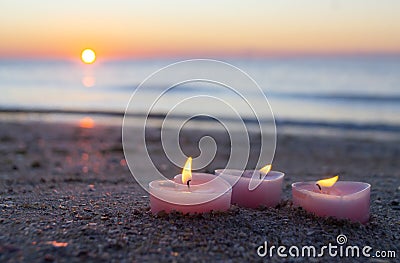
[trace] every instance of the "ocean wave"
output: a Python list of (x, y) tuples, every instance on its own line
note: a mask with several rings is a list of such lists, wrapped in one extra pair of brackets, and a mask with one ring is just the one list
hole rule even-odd
[[(313, 100), (321, 100), (343, 102), (368, 103), (400, 103), (400, 94), (370, 94), (348, 93), (310, 93), (288, 92), (266, 91), (264, 89), (264, 94), (269, 98), (290, 99)], [(184, 86), (177, 86), (169, 90), (168, 93), (172, 94), (181, 93), (208, 93), (213, 94), (222, 93), (226, 92), (222, 89), (215, 89), (215, 86), (207, 85), (198, 86), (194, 85), (186, 85)], [(137, 89), (138, 85), (123, 85), (125, 86), (109, 87), (99, 87), (102, 89), (123, 92), (132, 92)], [(160, 85), (161, 86), (147, 87), (144, 91), (151, 93), (160, 91), (164, 89), (164, 86)], [(245, 89), (238, 89), (238, 91), (245, 91)], [(246, 92), (250, 96), (253, 94)]]
[(321, 94), (299, 93), (289, 93), (291, 92), (284, 93), (272, 92), (267, 94), (272, 97), (283, 98), (303, 99), (318, 100), (331, 100), (349, 102), (359, 102), (392, 103), (400, 103), (400, 94), (375, 95), (373, 94), (347, 94), (343, 93)]
[[(274, 120), (277, 128), (288, 127), (323, 128), (359, 131), (373, 131), (396, 132), (400, 132), (400, 124), (379, 123), (375, 122), (349, 122), (329, 121), (325, 121), (301, 119), (278, 118)], [(51, 109), (27, 108), (4, 108), (0, 108), (0, 113), (7, 114), (67, 114), (79, 115), (108, 116), (122, 118), (125, 116), (124, 112), (118, 111), (86, 110)], [(246, 124), (253, 125), (259, 125), (259, 120), (252, 118), (243, 118), (240, 120), (228, 116), (220, 119), (220, 120), (235, 122), (242, 121)], [(192, 121), (203, 122), (213, 122), (218, 121), (214, 118), (209, 116), (196, 116)], [(153, 113), (146, 116), (150, 119), (164, 119), (167, 115), (163, 113)], [(181, 115), (168, 116), (170, 118), (178, 120), (187, 118), (189, 116)], [(144, 116), (144, 113), (127, 114), (126, 117), (140, 117)], [(269, 119), (267, 120), (261, 120), (263, 124), (272, 122), (273, 120)]]

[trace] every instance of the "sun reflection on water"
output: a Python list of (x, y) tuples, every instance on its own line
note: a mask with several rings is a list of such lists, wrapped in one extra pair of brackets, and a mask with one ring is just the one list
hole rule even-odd
[(85, 117), (79, 120), (79, 127), (83, 128), (87, 128), (89, 129), (94, 127), (95, 125), (95, 124), (94, 120), (90, 117)]

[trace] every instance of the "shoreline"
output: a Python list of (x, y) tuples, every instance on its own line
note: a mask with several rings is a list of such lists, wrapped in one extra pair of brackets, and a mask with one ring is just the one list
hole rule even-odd
[[(0, 108), (0, 121), (11, 120), (16, 117), (21, 117), (19, 121), (27, 121), (34, 120), (45, 121), (47, 116), (62, 116), (71, 117), (88, 116), (100, 118), (112, 118), (121, 120), (125, 117), (135, 118), (146, 116), (145, 113), (125, 114), (124, 112), (111, 110), (107, 111), (101, 110), (48, 109), (42, 108), (33, 109), (19, 108)], [(275, 118), (275, 124), (278, 129), (283, 128), (296, 128), (323, 129), (328, 129), (340, 131), (350, 131), (355, 132), (359, 131), (392, 133), (396, 133), (400, 132), (400, 124), (383, 123), (373, 122), (354, 122), (342, 121), (344, 122), (330, 121), (282, 118)], [(153, 120), (162, 120), (166, 117), (166, 113), (152, 113), (147, 116), (148, 119)], [(191, 120), (198, 122), (212, 122), (214, 119), (210, 117), (202, 116)], [(241, 120), (247, 125), (257, 125), (259, 121), (246, 117)], [(176, 115), (171, 118), (177, 120), (182, 120), (188, 117), (185, 115)], [(232, 122), (238, 122), (238, 120), (227, 116), (223, 121)], [(58, 118), (59, 121), (63, 122), (63, 118)], [(272, 120), (266, 120), (266, 123), (270, 123)]]

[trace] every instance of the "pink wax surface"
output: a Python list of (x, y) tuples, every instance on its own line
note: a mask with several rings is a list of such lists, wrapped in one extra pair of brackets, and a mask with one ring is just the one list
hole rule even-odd
[(307, 211), (311, 212), (319, 216), (330, 216), (341, 219), (349, 219), (352, 221), (364, 223), (368, 222), (369, 218), (370, 198), (370, 184), (360, 182), (340, 181), (330, 188), (324, 188), (320, 191), (316, 185), (316, 182), (300, 182), (292, 184), (292, 193), (294, 205), (303, 207)]
[[(256, 208), (260, 206), (270, 207), (274, 207), (280, 202), (282, 193), (282, 182), (283, 184), (284, 173), (276, 171), (270, 171), (264, 178), (261, 172), (262, 179), (258, 179), (261, 171), (255, 170), (247, 170), (245, 171), (229, 169), (220, 169), (215, 171), (215, 174), (228, 182), (232, 185), (232, 204), (236, 204), (243, 207)], [(254, 190), (249, 190), (252, 179), (257, 186)]]
[(175, 176), (173, 180), (158, 180), (154, 181), (149, 184), (150, 194), (150, 204), (152, 213), (157, 213), (161, 211), (164, 211), (168, 213), (174, 211), (179, 211), (186, 214), (201, 213), (213, 211), (227, 211), (230, 207), (232, 190), (230, 185), (225, 181), (210, 174), (200, 173), (192, 173), (192, 179), (190, 183), (190, 187), (182, 183), (182, 175)]

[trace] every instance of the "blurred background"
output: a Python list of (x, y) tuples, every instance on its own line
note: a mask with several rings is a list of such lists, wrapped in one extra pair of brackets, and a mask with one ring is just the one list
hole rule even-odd
[[(221, 60), (233, 64), (246, 72), (256, 80), (268, 98), (278, 124), (300, 127), (393, 131), (400, 132), (400, 17), (398, 13), (400, 2), (393, 0), (360, 0), (342, 1), (338, 0), (258, 1), (192, 1), (171, 0), (167, 1), (98, 1), (2, 0), (0, 4), (0, 101), (1, 119), (36, 118), (35, 112), (54, 119), (68, 120), (70, 114), (60, 113), (79, 113), (90, 122), (93, 111), (107, 117), (116, 115), (118, 124), (134, 89), (151, 73), (174, 62), (194, 58), (208, 58)], [(227, 96), (210, 87), (194, 86), (189, 89), (176, 89), (171, 96), (196, 94), (200, 91), (210, 95)], [(81, 55), (84, 49), (90, 49), (94, 54)], [(163, 83), (147, 91), (158, 92)], [(160, 107), (157, 113), (164, 113), (169, 109)], [(245, 93), (247, 87), (236, 87)]]

